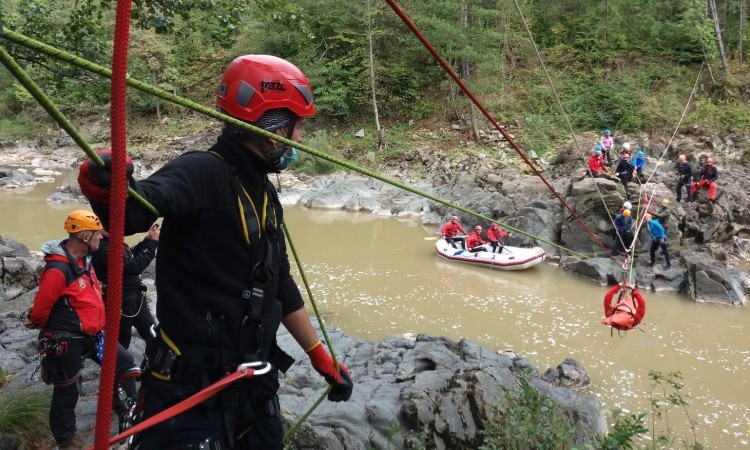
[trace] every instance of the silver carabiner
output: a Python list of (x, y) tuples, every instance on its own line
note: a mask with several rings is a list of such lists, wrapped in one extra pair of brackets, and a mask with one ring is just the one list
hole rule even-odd
[[(254, 368), (254, 375), (263, 375), (270, 372), (272, 365), (267, 362), (255, 361), (257, 362), (253, 362), (243, 363), (238, 366), (237, 371), (247, 372), (248, 369)], [(255, 369), (257, 367), (263, 367), (260, 369)]]

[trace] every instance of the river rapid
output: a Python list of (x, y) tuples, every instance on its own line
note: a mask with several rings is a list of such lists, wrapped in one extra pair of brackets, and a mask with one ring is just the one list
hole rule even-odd
[[(447, 262), (434, 253), (434, 228), (408, 221), (356, 213), (290, 207), (286, 209), (286, 221), (316, 301), (328, 326), (335, 326), (352, 335), (378, 340), (388, 336), (424, 333), (469, 339), (493, 350), (516, 352), (543, 371), (569, 357), (578, 360), (591, 376), (592, 384), (585, 390), (597, 396), (605, 410), (619, 408), (631, 413), (650, 412), (650, 399), (655, 395), (648, 371), (681, 372), (684, 379), (683, 394), (689, 394), (687, 410), (697, 424), (697, 438), (715, 450), (750, 447), (750, 348), (747, 338), (750, 327), (746, 308), (697, 303), (683, 296), (645, 292), (648, 305), (643, 331), (635, 330), (621, 336), (600, 324), (602, 317), (602, 299), (607, 289), (545, 263), (527, 271), (507, 272)], [(56, 186), (68, 183), (63, 178), (55, 182), (20, 191), (0, 191), (0, 235), (15, 238), (36, 251), (45, 240), (62, 237), (62, 225), (68, 212), (85, 205), (52, 205), (45, 201)], [(669, 425), (680, 449), (680, 440), (693, 441), (684, 411), (675, 407), (668, 412)], [(655, 429), (664, 431), (667, 423), (657, 420)], [(651, 428), (651, 414), (645, 424)]]

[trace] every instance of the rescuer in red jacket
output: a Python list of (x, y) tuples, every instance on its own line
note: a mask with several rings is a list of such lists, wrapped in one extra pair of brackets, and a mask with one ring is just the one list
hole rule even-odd
[(488, 243), (481, 238), (482, 226), (476, 226), (474, 230), (471, 234), (467, 239), (466, 244), (467, 248), (470, 252), (475, 253), (481, 251), (487, 251), (489, 250), (486, 245)]
[[(65, 222), (64, 228), (68, 233), (68, 239), (47, 242), (42, 247), (46, 263), (41, 276), (40, 285), (28, 317), (27, 327), (41, 329), (39, 346), (42, 358), (42, 377), (45, 383), (54, 385), (49, 417), (50, 429), (60, 449), (79, 448), (82, 443), (76, 432), (75, 408), (79, 396), (81, 370), (85, 359), (91, 359), (101, 365), (101, 354), (98, 350), (103, 347), (103, 330), (105, 323), (105, 309), (99, 282), (90, 261), (90, 253), (98, 248), (103, 228), (98, 218), (92, 211), (78, 210), (70, 213)], [(132, 357), (122, 346), (118, 346), (116, 365), (116, 376), (129, 398), (136, 399), (136, 389), (134, 377), (140, 373)]]
[(499, 238), (511, 236), (511, 233), (505, 232), (501, 229), (499, 227), (497, 223), (492, 223), (490, 227), (487, 232), (487, 238), (492, 248), (492, 253), (502, 253), (503, 246), (501, 242)]
[[(463, 248), (466, 232), (460, 224), (456, 215), (453, 215), (448, 223), (444, 224), (441, 230), (441, 234), (443, 238), (455, 248), (461, 248), (456, 245), (458, 241)], [(459, 231), (465, 236), (457, 237)]]

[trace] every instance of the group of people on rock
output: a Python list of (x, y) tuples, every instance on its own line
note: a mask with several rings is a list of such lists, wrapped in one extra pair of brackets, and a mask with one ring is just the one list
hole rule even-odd
[[(663, 198), (660, 208), (653, 212), (650, 211), (643, 215), (643, 219), (647, 226), (652, 237), (652, 241), (650, 249), (650, 266), (653, 268), (655, 264), (656, 250), (661, 249), (666, 261), (666, 269), (672, 268), (671, 260), (668, 248), (668, 240), (666, 232), (671, 214), (669, 207), (670, 202), (668, 198)], [(614, 228), (614, 245), (611, 252), (612, 256), (617, 256), (623, 253), (629, 254), (635, 237), (634, 222), (632, 216), (632, 202), (626, 201), (615, 216), (613, 220)]]
[[(511, 236), (511, 233), (503, 231), (498, 224), (493, 222), (487, 230), (486, 235), (487, 240), (484, 239), (482, 235), (483, 228), (479, 225), (475, 226), (473, 232), (468, 235), (459, 222), (458, 216), (452, 215), (449, 221), (442, 226), (440, 232), (443, 239), (457, 249), (463, 249), (473, 253), (484, 251), (501, 254), (504, 247), (500, 239)], [(458, 235), (459, 231), (464, 235)]]
[[(128, 198), (125, 208), (125, 235), (147, 232), (145, 240), (131, 249), (125, 247), (121, 329), (106, 328), (107, 339), (119, 337), (116, 378), (130, 400), (137, 398), (134, 374), (140, 378), (142, 418), (147, 420), (251, 363), (260, 368), (214, 397), (139, 433), (139, 450), (283, 449), (283, 428), (278, 396), (279, 372), (285, 372), (295, 361), (278, 346), (276, 335), (281, 323), (307, 355), (313, 369), (329, 383), (328, 400), (347, 401), (353, 393), (353, 382), (346, 365), (334, 361), (313, 327), (298, 286), (292, 278), (283, 227), (283, 209), (269, 175), (281, 173), (296, 157), (296, 149), (288, 141), (301, 142), (305, 119), (316, 114), (311, 84), (303, 72), (289, 61), (270, 55), (243, 55), (230, 62), (217, 89), (216, 106), (223, 113), (268, 132), (261, 135), (227, 123), (209, 151), (188, 151), (143, 180), (134, 180), (132, 160), (126, 159), (128, 183), (140, 199)], [(44, 245), (45, 265), (26, 326), (40, 329), (39, 344), (43, 381), (54, 386), (49, 421), (58, 449), (83, 449), (83, 440), (77, 432), (75, 409), (79, 396), (83, 363), (86, 358), (101, 363), (105, 324), (104, 304), (108, 295), (106, 272), (107, 232), (110, 223), (111, 151), (99, 151), (103, 167), (89, 158), (80, 166), (78, 182), (93, 210), (72, 211), (65, 222), (66, 238)], [(156, 254), (157, 240), (159, 248), (155, 274), (158, 303), (155, 320), (148, 311), (139, 275)], [(128, 350), (132, 323), (147, 343), (141, 372)], [(161, 231), (155, 211), (163, 218)]]
[[(627, 184), (635, 181), (640, 183), (644, 181), (643, 170), (647, 162), (647, 158), (643, 149), (639, 149), (631, 159), (631, 144), (627, 142), (623, 143), (620, 158), (614, 170), (611, 170), (612, 164), (611, 153), (614, 149), (614, 141), (611, 130), (606, 129), (588, 160), (587, 165), (587, 172), (591, 177), (596, 178), (606, 174), (614, 174), (627, 189)], [(699, 189), (708, 189), (708, 201), (714, 202), (716, 198), (718, 174), (718, 170), (712, 157), (707, 158), (700, 170), (696, 182), (693, 182), (694, 178), (693, 167), (687, 160), (686, 156), (683, 154), (679, 156), (676, 168), (677, 174), (676, 194), (678, 203), (682, 198), (682, 192), (684, 186), (688, 202), (692, 202)]]

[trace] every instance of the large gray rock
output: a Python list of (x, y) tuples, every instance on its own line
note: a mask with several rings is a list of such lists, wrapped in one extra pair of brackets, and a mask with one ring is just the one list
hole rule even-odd
[[(356, 382), (352, 399), (344, 403), (323, 402), (293, 439), (294, 448), (315, 449), (366, 449), (407, 448), (412, 443), (421, 442), (429, 447), (447, 449), (474, 449), (480, 445), (483, 422), (491, 418), (492, 406), (502, 406), (506, 392), (517, 392), (520, 388), (517, 371), (528, 367), (528, 362), (492, 352), (466, 340), (457, 343), (445, 338), (421, 335), (414, 341), (403, 338), (390, 338), (378, 344), (345, 336), (338, 331), (329, 330), (335, 343), (338, 357), (348, 366)], [(305, 358), (287, 336), (282, 335), (279, 342), (285, 350), (305, 362), (294, 364), (282, 382), (281, 400), (287, 421), (294, 422), (314, 401), (325, 386), (318, 375), (311, 374)], [(580, 420), (581, 435), (604, 431), (605, 422), (593, 398), (558, 387), (534, 377), (534, 387), (552, 398)], [(573, 360), (562, 363), (564, 378), (571, 384), (583, 385), (588, 376)]]
[(701, 259), (693, 261), (688, 272), (689, 287), (688, 292), (692, 298), (698, 301), (724, 303), (734, 305), (742, 305), (746, 302), (747, 296), (750, 292), (750, 276), (736, 268), (729, 268), (720, 262)]

